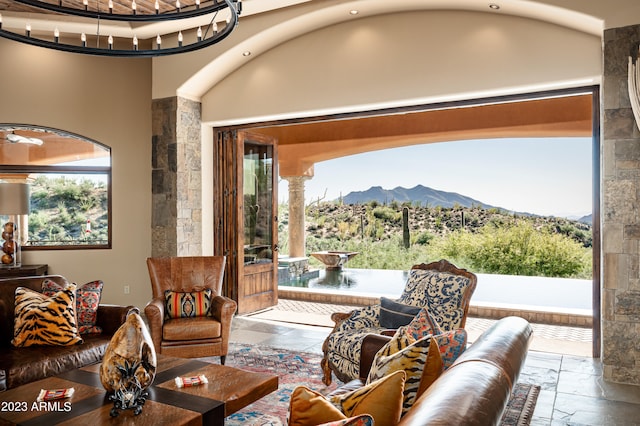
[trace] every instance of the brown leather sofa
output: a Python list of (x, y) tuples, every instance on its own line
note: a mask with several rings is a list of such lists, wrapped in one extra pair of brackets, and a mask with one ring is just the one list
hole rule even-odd
[[(411, 409), (401, 420), (400, 425), (407, 426), (440, 425), (474, 425), (483, 426), (499, 424), (502, 415), (526, 358), (528, 349), (532, 336), (532, 328), (526, 320), (518, 317), (508, 317), (500, 320), (487, 330), (420, 396)], [(376, 352), (391, 338), (373, 334), (366, 337), (363, 343), (360, 368), (361, 378), (350, 382), (339, 388), (337, 392), (360, 387), (365, 380)]]
[(37, 291), (41, 291), (41, 284), (44, 279), (48, 278), (63, 286), (69, 282), (64, 277), (57, 275), (48, 276), (26, 277), (0, 280), (0, 391), (16, 387), (37, 380), (100, 361), (113, 334), (126, 319), (126, 314), (133, 306), (123, 306), (100, 304), (98, 309), (97, 324), (104, 331), (100, 334), (82, 334), (83, 344), (68, 346), (33, 346), (21, 348), (15, 348), (10, 344), (13, 337), (15, 304), (15, 288), (20, 287), (29, 288)]

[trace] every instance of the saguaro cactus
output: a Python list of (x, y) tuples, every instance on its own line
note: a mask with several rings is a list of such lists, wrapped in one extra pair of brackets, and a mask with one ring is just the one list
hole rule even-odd
[(403, 230), (403, 245), (406, 250), (410, 247), (410, 242), (409, 219), (409, 211), (408, 207), (403, 207), (403, 216), (402, 214), (403, 222), (402, 226)]

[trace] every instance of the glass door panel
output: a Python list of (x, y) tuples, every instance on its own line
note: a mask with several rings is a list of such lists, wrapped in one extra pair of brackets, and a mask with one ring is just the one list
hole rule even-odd
[(273, 263), (273, 181), (273, 146), (245, 142), (243, 166), (244, 226), (244, 264)]

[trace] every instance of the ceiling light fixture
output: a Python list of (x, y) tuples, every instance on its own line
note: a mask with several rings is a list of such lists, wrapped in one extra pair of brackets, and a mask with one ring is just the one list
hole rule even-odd
[(353, 9), (352, 11), (351, 9), (349, 13), (352, 15), (356, 15), (360, 12), (357, 10)]
[[(16, 41), (47, 48), (76, 53), (110, 56), (131, 57), (147, 57), (168, 55), (198, 50), (212, 45), (226, 38), (237, 25), (242, 8), (240, 0), (185, 0), (181, 1), (153, 0), (55, 0), (55, 3), (37, 0), (15, 0), (20, 3), (59, 14), (80, 18), (80, 25), (66, 26), (62, 19), (52, 32), (41, 27), (37, 28), (28, 21), (20, 28), (16, 27), (20, 19), (8, 20), (4, 23), (0, 14), (0, 36)], [(153, 28), (158, 28), (158, 32), (145, 38), (141, 34), (145, 29), (147, 33)], [(158, 25), (170, 23), (170, 29), (164, 33), (160, 32)], [(49, 26), (51, 20), (60, 18), (50, 14), (46, 16)], [(80, 31), (75, 29), (88, 27), (91, 31)], [(117, 21), (114, 25), (109, 26), (106, 22)], [(223, 12), (222, 20), (218, 22), (220, 12)]]
[(5, 135), (5, 139), (9, 142), (14, 144), (19, 143), (24, 144), (43, 145), (43, 141), (41, 139), (19, 135), (12, 132)]
[(492, 3), (490, 5), (489, 3), (489, 8), (495, 10), (499, 10), (500, 8), (500, 6), (498, 4)]

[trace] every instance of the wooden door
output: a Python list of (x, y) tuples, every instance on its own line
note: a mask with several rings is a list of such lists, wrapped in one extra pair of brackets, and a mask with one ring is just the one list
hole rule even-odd
[(227, 255), (228, 260), (224, 289), (227, 296), (233, 298), (238, 304), (238, 313), (254, 312), (277, 304), (277, 175), (277, 146), (274, 138), (263, 135), (241, 131), (231, 131), (218, 133), (216, 148), (216, 162), (217, 166), (215, 188), (216, 235), (214, 245), (214, 252)]

